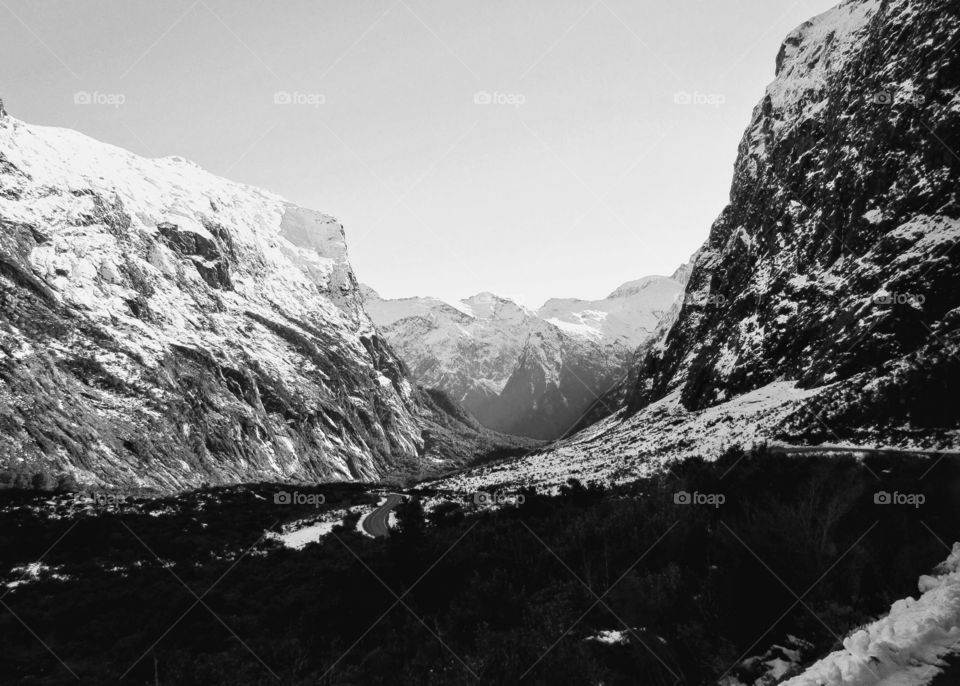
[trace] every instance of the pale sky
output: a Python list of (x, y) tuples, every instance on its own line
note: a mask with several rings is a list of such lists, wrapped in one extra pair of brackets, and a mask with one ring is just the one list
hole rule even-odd
[[(0, 96), (11, 114), (30, 123), (69, 127), (146, 156), (180, 155), (219, 175), (270, 189), (299, 204), (332, 214), (343, 221), (357, 277), (388, 297), (432, 295), (452, 300), (491, 290), (536, 308), (549, 297), (602, 298), (623, 282), (651, 274), (669, 274), (702, 243), (728, 195), (738, 142), (754, 107), (773, 75), (776, 54), (786, 32), (837, 3), (831, 0), (289, 0), (278, 2), (244, 0), (1, 0), (0, 5)], [(90, 105), (74, 102), (78, 91), (91, 92)], [(695, 103), (677, 105), (675, 95), (686, 92)]]

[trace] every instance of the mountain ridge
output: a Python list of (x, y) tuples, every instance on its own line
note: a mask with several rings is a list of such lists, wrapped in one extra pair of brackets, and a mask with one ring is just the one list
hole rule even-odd
[(536, 311), (486, 291), (452, 304), (435, 298), (382, 299), (372, 288), (361, 286), (368, 312), (387, 340), (395, 347), (420, 383), (449, 392), (486, 426), (504, 432), (551, 440), (568, 432), (588, 407), (622, 379), (634, 349), (651, 335), (662, 318), (680, 295), (683, 286), (672, 278), (655, 276), (628, 282), (602, 300), (550, 299)]
[(473, 442), (479, 449), (495, 442), (489, 432), (454, 422), (416, 385), (367, 317), (348, 258), (343, 226), (329, 215), (295, 206), (275, 194), (217, 177), (178, 157), (147, 159), (69, 130), (28, 125), (4, 113), (0, 127), (0, 465), (18, 471), (68, 472), (81, 482), (176, 490), (201, 484), (259, 480), (371, 480), (390, 472), (446, 460), (469, 459)]

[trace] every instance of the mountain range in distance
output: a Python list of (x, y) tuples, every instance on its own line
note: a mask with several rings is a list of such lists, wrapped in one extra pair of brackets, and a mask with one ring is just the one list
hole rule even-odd
[(541, 439), (557, 439), (570, 431), (587, 412), (628, 375), (635, 351), (648, 341), (681, 298), (689, 269), (686, 264), (671, 276), (648, 276), (622, 285), (602, 300), (552, 298), (535, 311), (492, 293), (482, 293), (454, 303), (431, 297), (383, 299), (373, 289), (361, 285), (365, 308), (380, 332), (408, 366), (417, 383), (446, 392), (486, 426), (501, 432)]

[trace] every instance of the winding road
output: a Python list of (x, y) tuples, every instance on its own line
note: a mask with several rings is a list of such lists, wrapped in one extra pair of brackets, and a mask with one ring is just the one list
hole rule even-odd
[(367, 516), (364, 520), (362, 525), (365, 532), (374, 537), (385, 537), (389, 536), (389, 528), (388, 524), (390, 511), (403, 501), (403, 496), (396, 494), (387, 494), (385, 502)]

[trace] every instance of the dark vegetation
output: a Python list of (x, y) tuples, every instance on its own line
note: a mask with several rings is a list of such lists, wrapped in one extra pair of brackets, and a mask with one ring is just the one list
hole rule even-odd
[[(759, 655), (791, 634), (814, 644), (810, 658), (837, 647), (839, 637), (887, 610), (892, 600), (916, 594), (916, 579), (945, 558), (960, 523), (960, 465), (956, 460), (900, 456), (803, 458), (731, 449), (716, 462), (688, 461), (669, 474), (613, 489), (570, 482), (556, 498), (525, 491), (522, 505), (476, 514), (469, 499), (425, 510), (416, 497), (398, 508), (400, 530), (387, 541), (370, 540), (345, 527), (299, 552), (265, 539), (246, 552), (276, 520), (307, 516), (272, 502), (276, 485), (207, 489), (175, 498), (139, 502), (80, 516), (54, 518), (41, 502), (53, 496), (1, 490), (0, 570), (34, 561), (67, 532), (42, 560), (51, 570), (1, 599), (33, 632), (0, 605), (0, 682), (33, 685), (77, 682), (44, 643), (87, 684), (216, 684), (707, 684), (730, 672), (746, 680), (756, 674), (737, 664), (744, 655)], [(359, 485), (298, 489), (327, 495), (326, 508), (373, 500)], [(925, 495), (920, 507), (875, 504), (876, 492)], [(719, 507), (674, 502), (680, 491), (725, 496)], [(624, 643), (609, 645), (588, 639), (602, 630), (631, 630)]]

